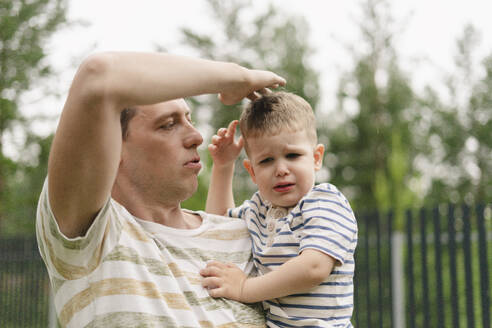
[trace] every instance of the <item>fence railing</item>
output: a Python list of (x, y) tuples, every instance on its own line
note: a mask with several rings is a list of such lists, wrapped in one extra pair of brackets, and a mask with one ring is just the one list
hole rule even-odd
[(23, 327), (40, 327), (44, 328), (48, 327), (49, 319), (50, 293), (49, 281), (46, 269), (39, 254), (35, 238), (11, 238), (7, 239), (0, 239), (0, 327), (4, 328)]
[[(355, 256), (356, 261), (354, 311), (353, 323), (355, 327), (406, 328), (426, 327), (479, 328), (490, 328), (491, 287), (490, 278), (492, 267), (492, 204), (473, 207), (453, 205), (405, 212), (403, 230), (395, 230), (393, 213), (382, 214), (377, 212), (357, 215), (359, 227), (359, 241)], [(46, 270), (39, 255), (35, 238), (17, 238), (13, 239), (0, 239), (0, 328), (25, 327), (47, 327), (55, 321), (50, 315), (50, 302), (49, 281)]]
[(354, 327), (359, 327), (432, 328), (436, 327), (469, 328), (490, 328), (491, 297), (490, 282), (490, 274), (492, 267), (492, 209), (490, 205), (480, 205), (473, 207), (452, 205), (406, 212), (402, 231), (394, 230), (394, 218), (392, 212), (382, 215), (378, 213), (362, 214), (358, 216), (359, 230), (359, 241), (355, 256), (356, 263)]

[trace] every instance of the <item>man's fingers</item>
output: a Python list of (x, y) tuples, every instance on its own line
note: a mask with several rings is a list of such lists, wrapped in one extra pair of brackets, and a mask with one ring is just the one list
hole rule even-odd
[(258, 93), (262, 95), (265, 95), (273, 93), (269, 88), (262, 88), (262, 89), (255, 91)]
[(259, 93), (255, 91), (253, 92), (246, 97), (251, 100), (252, 101), (253, 101), (261, 97), (261, 93), (260, 95)]
[(283, 78), (277, 75), (276, 77), (276, 81), (275, 81), (274, 85), (281, 86), (285, 86), (286, 82), (286, 79)]

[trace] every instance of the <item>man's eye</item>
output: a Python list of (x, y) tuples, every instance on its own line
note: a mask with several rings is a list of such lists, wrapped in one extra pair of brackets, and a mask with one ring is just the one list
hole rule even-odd
[(175, 124), (175, 123), (173, 120), (172, 122), (168, 122), (158, 127), (161, 129), (168, 129), (172, 128)]
[(300, 154), (296, 153), (290, 153), (285, 156), (289, 159), (295, 159), (301, 156)]

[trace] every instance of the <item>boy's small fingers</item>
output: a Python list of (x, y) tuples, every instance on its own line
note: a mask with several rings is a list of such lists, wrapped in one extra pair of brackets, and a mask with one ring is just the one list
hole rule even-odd
[(208, 146), (208, 150), (211, 155), (214, 155), (217, 151), (217, 146), (211, 144), (209, 145)]
[(211, 288), (213, 289), (208, 289), (208, 293), (211, 297), (218, 298), (216, 297), (221, 297), (223, 296), (223, 292), (222, 288)]
[(219, 267), (223, 265), (221, 262), (214, 260), (212, 260), (207, 262), (207, 268), (214, 267)]
[(240, 136), (237, 142), (238, 147), (243, 147), (244, 145), (244, 140), (242, 136)]
[(220, 128), (217, 133), (217, 135), (222, 137), (227, 133), (227, 129), (225, 128)]
[(202, 280), (202, 287), (209, 289), (213, 289), (219, 287), (219, 283), (218, 278), (214, 277), (207, 277)]
[(238, 123), (238, 121), (236, 120), (234, 120), (230, 122), (227, 130), (228, 133), (235, 132), (235, 129)]
[(215, 135), (214, 135), (211, 140), (214, 145), (217, 145), (222, 139), (222, 137)]

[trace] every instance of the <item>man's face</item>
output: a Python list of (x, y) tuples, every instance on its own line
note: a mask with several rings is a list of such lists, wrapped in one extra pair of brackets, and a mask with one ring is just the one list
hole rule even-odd
[(323, 145), (314, 146), (312, 142), (305, 131), (292, 132), (288, 131), (283, 131), (274, 135), (267, 135), (255, 137), (251, 137), (247, 139), (249, 160), (244, 163), (254, 183), (257, 184), (260, 194), (274, 205), (284, 207), (290, 207), (295, 206), (304, 195), (313, 187), (315, 179), (315, 172), (321, 168), (324, 150)]
[(130, 184), (132, 192), (136, 192), (143, 196), (153, 198), (161, 202), (169, 202), (182, 201), (188, 198), (197, 190), (197, 176), (201, 168), (200, 158), (196, 148), (203, 142), (203, 138), (193, 125), (191, 119), (190, 110), (184, 100), (180, 99), (152, 105), (139, 107), (136, 114), (129, 123), (128, 134), (122, 146), (122, 156), (119, 174), (126, 177)]

